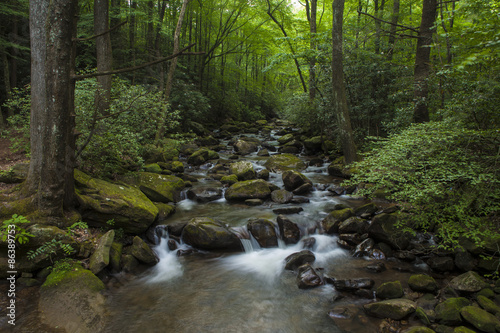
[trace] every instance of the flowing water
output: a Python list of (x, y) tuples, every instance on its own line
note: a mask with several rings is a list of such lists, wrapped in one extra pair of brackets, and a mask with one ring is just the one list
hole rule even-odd
[[(176, 252), (190, 247), (184, 244), (178, 244), (179, 249), (170, 252), (167, 245), (168, 236), (166, 233), (154, 249), (160, 259), (159, 264), (149, 270), (140, 278), (118, 289), (111, 297), (110, 305), (112, 318), (108, 330), (114, 332), (244, 332), (342, 332), (327, 315), (336, 291), (330, 284), (307, 290), (301, 290), (297, 286), (295, 273), (284, 270), (284, 259), (291, 254), (302, 250), (302, 243), (286, 246), (281, 242), (279, 248), (261, 249), (253, 238), (242, 240), (243, 253), (203, 252), (179, 257)], [(316, 234), (312, 231), (315, 225), (331, 211), (336, 204), (341, 203), (353, 206), (361, 203), (345, 197), (331, 197), (328, 192), (315, 189), (308, 197), (309, 203), (299, 204), (304, 209), (301, 213), (288, 216), (309, 237), (316, 238), (316, 243), (313, 249), (316, 259), (314, 266), (347, 278), (357, 270), (349, 253), (337, 246), (336, 237)], [(178, 203), (176, 213), (165, 223), (188, 222), (191, 218), (206, 216), (222, 221), (237, 230), (244, 229), (250, 218), (263, 218), (276, 221), (276, 214), (272, 212), (272, 208), (291, 206), (267, 202), (263, 205), (255, 207), (227, 202), (223, 199), (202, 204), (186, 199)], [(310, 167), (303, 172), (315, 185), (332, 183), (333, 179), (327, 175), (326, 164), (320, 167)], [(200, 179), (194, 186), (215, 185), (214, 181), (205, 180), (209, 165), (192, 172)], [(245, 158), (252, 162), (256, 171), (261, 170), (266, 159), (253, 154)], [(271, 173), (269, 181), (283, 188), (280, 174)]]

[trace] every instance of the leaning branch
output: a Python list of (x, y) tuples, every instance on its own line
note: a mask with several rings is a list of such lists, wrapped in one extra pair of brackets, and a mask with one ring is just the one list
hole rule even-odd
[(382, 22), (395, 26), (403, 28), (409, 30), (413, 31), (418, 34), (419, 32), (418, 28), (408, 27), (410, 26), (405, 26), (387, 21), (381, 19), (367, 13), (358, 10), (357, 12), (360, 14), (362, 14), (370, 17), (378, 21)]
[(91, 36), (92, 37), (82, 38), (73, 38), (73, 41), (79, 41), (77, 42), (91, 40), (109, 33), (117, 29), (121, 26), (129, 22), (127, 20), (99, 34)]
[(188, 49), (194, 46), (196, 44), (194, 43), (179, 51), (179, 52), (169, 56), (153, 61), (136, 66), (111, 71), (99, 72), (81, 75), (72, 75), (72, 80), (80, 80), (93, 77), (108, 75), (124, 73), (133, 71), (163, 62), (170, 60), (179, 56), (192, 55), (201, 55), (206, 52), (184, 52)]

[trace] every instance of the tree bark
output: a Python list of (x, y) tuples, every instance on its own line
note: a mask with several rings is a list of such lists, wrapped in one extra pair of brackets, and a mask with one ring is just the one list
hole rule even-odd
[(417, 43), (414, 74), (414, 112), (413, 114), (414, 122), (419, 123), (429, 121), (428, 96), (428, 79), (430, 72), (430, 55), (431, 51), (432, 37), (434, 30), (434, 24), (437, 12), (437, 0), (423, 0), (422, 17)]
[[(109, 33), (101, 34), (109, 30), (109, 4), (108, 0), (94, 0), (94, 31), (95, 35), (101, 35), (96, 38), (96, 47), (97, 69), (98, 72), (104, 72), (112, 69), (112, 56), (111, 39)], [(111, 92), (112, 76), (101, 76), (97, 77), (98, 87), (95, 98), (95, 105), (101, 115), (103, 115), (109, 112)]]
[[(309, 99), (314, 100), (316, 96), (316, 44), (315, 40), (317, 31), (317, 0), (311, 0), (310, 5), (310, 15), (308, 15), (309, 24), (310, 30), (310, 48), (313, 53), (309, 61)], [(308, 2), (305, 3), (309, 4)]]
[(346, 91), (343, 70), (343, 22), (344, 0), (333, 0), (332, 9), (333, 9), (332, 44), (332, 77), (333, 99), (333, 109), (336, 114), (339, 134), (341, 140), (342, 148), (346, 164), (349, 164), (357, 160), (357, 150), (354, 142), (349, 113), (349, 108), (346, 96)]
[(397, 25), (399, 20), (400, 4), (400, 0), (394, 0), (393, 4), (393, 8), (391, 16), (391, 22), (390, 33), (388, 42), (388, 46), (387, 57), (389, 61), (391, 61), (394, 53), (396, 38)]

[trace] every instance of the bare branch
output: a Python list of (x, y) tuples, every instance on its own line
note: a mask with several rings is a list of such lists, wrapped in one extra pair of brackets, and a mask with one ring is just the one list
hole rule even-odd
[(395, 24), (391, 22), (380, 19), (376, 17), (365, 12), (359, 11), (360, 10), (356, 11), (360, 14), (362, 14), (370, 17), (378, 21), (382, 22), (399, 27), (409, 30), (410, 30), (416, 33), (420, 33), (419, 32), (418, 28), (408, 27), (410, 26), (404, 26), (399, 24)]
[(128, 20), (125, 21), (107, 30), (100, 34), (85, 38), (74, 38), (71, 40), (76, 41), (84, 41), (91, 40), (109, 33), (115, 30), (121, 26), (129, 22), (128, 21)]

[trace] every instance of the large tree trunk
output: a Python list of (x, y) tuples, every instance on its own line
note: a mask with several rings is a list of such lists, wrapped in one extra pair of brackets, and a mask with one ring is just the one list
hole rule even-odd
[(422, 18), (418, 36), (414, 74), (414, 100), (415, 102), (413, 118), (416, 123), (426, 122), (429, 121), (428, 98), (428, 79), (430, 72), (430, 57), (432, 38), (437, 10), (437, 0), (424, 0), (423, 3), (422, 14)]
[(59, 0), (34, 0), (30, 2), (31, 8), (31, 29), (32, 75), (32, 96), (34, 100), (32, 107), (31, 139), (32, 147), (29, 176), (27, 182), (28, 188), (32, 190), (39, 210), (51, 216), (62, 216), (66, 189), (65, 182), (68, 177), (67, 154), (68, 133), (72, 133), (70, 117), (72, 113), (71, 96), (72, 81), (71, 77), (72, 67), (72, 38), (75, 1)]
[(343, 72), (343, 22), (344, 0), (334, 0), (332, 5), (333, 13), (332, 40), (332, 77), (333, 99), (333, 109), (336, 114), (340, 138), (342, 144), (342, 148), (346, 165), (354, 162), (357, 158), (357, 150), (354, 142), (349, 113), (349, 107), (347, 101), (345, 84)]
[[(316, 40), (317, 26), (317, 0), (311, 0), (310, 5), (310, 12), (308, 9), (308, 18), (310, 30), (310, 47), (313, 53), (309, 61), (309, 96), (311, 100), (314, 100), (316, 96), (316, 54), (315, 56), (316, 48), (316, 43), (315, 38)], [(309, 2), (307, 0), (306, 4), (309, 6)]]
[[(104, 34), (95, 38), (96, 47), (97, 69), (98, 72), (104, 72), (112, 69), (112, 56), (111, 39), (109, 33), (102, 34), (109, 30), (109, 0), (94, 0), (94, 31), (95, 35)], [(95, 99), (95, 104), (100, 114), (106, 114), (109, 112), (111, 92), (112, 75), (97, 76), (98, 88)]]

